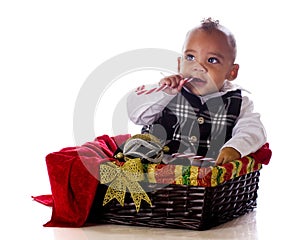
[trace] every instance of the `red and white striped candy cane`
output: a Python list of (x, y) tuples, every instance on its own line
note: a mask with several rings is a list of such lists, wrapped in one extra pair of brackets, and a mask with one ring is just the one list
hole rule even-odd
[[(169, 87), (168, 85), (163, 85), (150, 89), (145, 89), (145, 85), (141, 85), (143, 86), (138, 87), (136, 90), (137, 95), (145, 94), (145, 95), (153, 93), (153, 92), (157, 92), (162, 91)], [(184, 79), (185, 83), (184, 84), (192, 80), (192, 78), (190, 77)]]

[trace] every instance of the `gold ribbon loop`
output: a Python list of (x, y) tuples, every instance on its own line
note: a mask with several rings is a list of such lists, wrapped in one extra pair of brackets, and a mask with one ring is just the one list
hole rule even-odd
[(142, 181), (144, 179), (143, 166), (139, 157), (135, 159), (131, 159), (125, 162), (122, 166), (118, 166), (111, 162), (105, 163), (100, 165), (100, 183), (105, 184), (111, 182), (106, 192), (103, 202), (103, 206), (113, 199), (116, 198), (121, 205), (124, 206), (124, 204), (126, 189), (127, 187), (131, 195), (131, 196), (136, 207), (136, 211), (139, 212), (141, 203), (141, 200), (145, 200), (150, 206), (153, 206), (150, 199), (144, 190), (139, 184), (138, 181)]

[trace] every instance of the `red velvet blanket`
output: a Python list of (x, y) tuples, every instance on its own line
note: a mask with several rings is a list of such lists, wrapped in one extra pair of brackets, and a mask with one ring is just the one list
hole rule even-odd
[[(72, 147), (64, 148), (60, 151), (51, 153), (46, 156), (46, 162), (51, 188), (52, 195), (42, 195), (33, 197), (34, 200), (48, 206), (52, 206), (52, 215), (50, 221), (43, 225), (47, 227), (80, 227), (85, 224), (95, 197), (97, 187), (99, 183), (99, 164), (109, 161), (116, 160), (112, 158), (118, 146), (131, 136), (128, 134), (126, 135), (120, 135), (113, 137), (105, 135), (98, 137), (93, 142), (88, 142), (79, 147)], [(267, 143), (261, 149), (251, 156), (262, 164), (268, 164), (271, 157), (271, 152)]]
[(33, 197), (34, 200), (48, 206), (52, 206), (52, 215), (51, 220), (43, 225), (49, 227), (80, 227), (84, 225), (88, 216), (92, 204), (94, 199), (97, 187), (99, 183), (99, 164), (107, 161), (114, 160), (112, 157), (118, 146), (131, 136), (129, 135), (119, 135), (115, 137), (110, 137), (106, 135), (98, 137), (92, 142), (88, 142), (79, 147), (68, 147), (56, 152), (51, 153), (46, 156), (46, 163), (51, 187), (52, 195), (44, 195)]

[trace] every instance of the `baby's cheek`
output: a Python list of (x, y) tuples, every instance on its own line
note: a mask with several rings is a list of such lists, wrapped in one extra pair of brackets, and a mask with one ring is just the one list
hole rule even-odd
[(191, 67), (186, 65), (187, 64), (181, 64), (180, 70), (180, 74), (181, 73), (185, 75), (186, 74), (190, 75), (192, 68)]

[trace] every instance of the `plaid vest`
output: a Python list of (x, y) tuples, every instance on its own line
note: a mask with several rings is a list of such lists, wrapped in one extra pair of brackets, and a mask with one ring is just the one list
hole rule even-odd
[(182, 89), (181, 94), (177, 94), (172, 100), (164, 109), (160, 118), (151, 125), (145, 125), (142, 130), (142, 133), (150, 133), (161, 139), (170, 149), (170, 153), (183, 152), (188, 149), (193, 153), (203, 156), (215, 158), (218, 156), (220, 148), (232, 137), (232, 131), (240, 112), (242, 99), (241, 94), (241, 90), (230, 91), (222, 96), (211, 98), (202, 105), (200, 98)]

